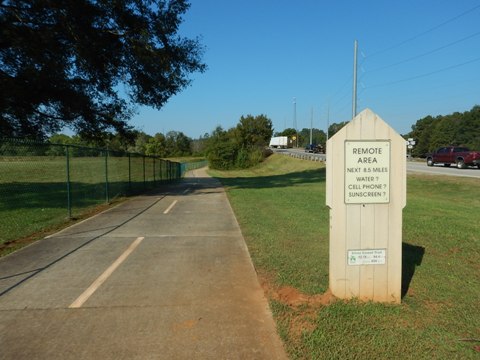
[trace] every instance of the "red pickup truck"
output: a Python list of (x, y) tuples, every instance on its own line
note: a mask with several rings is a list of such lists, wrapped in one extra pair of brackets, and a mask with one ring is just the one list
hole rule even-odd
[(480, 152), (475, 151), (471, 151), (465, 147), (448, 146), (446, 147), (442, 147), (437, 150), (426, 157), (428, 166), (432, 166), (438, 163), (442, 163), (443, 165), (447, 167), (454, 163), (459, 169), (463, 169), (469, 166), (477, 166), (480, 170)]

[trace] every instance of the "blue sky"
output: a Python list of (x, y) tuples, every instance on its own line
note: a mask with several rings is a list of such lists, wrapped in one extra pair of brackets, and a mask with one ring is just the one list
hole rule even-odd
[(181, 131), (193, 139), (210, 132), (219, 125), (226, 129), (235, 126), (242, 115), (255, 115), (264, 114), (272, 120), (275, 131), (281, 131), (286, 127), (293, 127), (294, 117), (293, 97), (296, 97), (296, 119), (298, 129), (310, 128), (311, 112), (313, 108), (313, 127), (325, 130), (330, 123), (350, 120), (352, 115), (353, 41), (358, 40), (358, 112), (369, 107), (401, 134), (407, 133), (416, 121), (428, 115), (436, 116), (469, 110), (475, 105), (480, 105), (480, 0), (407, 0), (397, 1), (373, 0), (357, 1), (337, 0), (333, 1), (309, 0), (290, 1), (284, 0), (192, 0), (190, 9), (185, 15), (180, 34), (189, 37), (199, 36), (206, 49), (203, 59), (209, 68), (204, 74), (192, 74), (192, 85), (173, 97), (160, 111), (141, 107), (130, 124), (153, 136), (156, 132)]

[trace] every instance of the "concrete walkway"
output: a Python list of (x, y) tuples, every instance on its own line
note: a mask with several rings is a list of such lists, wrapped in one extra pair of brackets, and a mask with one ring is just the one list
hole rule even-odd
[(147, 196), (137, 197), (110, 210), (23, 249), (0, 260), (0, 359), (287, 359), (261, 287), (260, 287), (245, 243), (227, 198), (219, 182), (208, 177), (203, 170), (196, 170), (180, 183)]

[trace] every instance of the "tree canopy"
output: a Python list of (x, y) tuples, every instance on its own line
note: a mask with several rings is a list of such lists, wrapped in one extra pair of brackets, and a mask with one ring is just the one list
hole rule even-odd
[(425, 153), (433, 151), (439, 147), (451, 145), (468, 147), (474, 150), (480, 150), (480, 106), (476, 105), (471, 110), (463, 113), (458, 112), (448, 115), (440, 115), (435, 117), (429, 116), (418, 120), (412, 127), (412, 131), (404, 136), (415, 139), (416, 143), (412, 150), (412, 156), (424, 156)]
[(330, 124), (328, 128), (328, 134), (329, 138), (336, 134), (339, 131), (350, 122), (348, 121), (343, 121), (345, 122), (334, 123)]
[(192, 139), (187, 136), (183, 132), (171, 131), (166, 134), (158, 133), (152, 136), (140, 131), (133, 131), (134, 139), (127, 141), (118, 134), (111, 135), (100, 142), (90, 142), (77, 135), (71, 137), (64, 134), (54, 134), (49, 137), (49, 142), (53, 144), (67, 144), (91, 147), (96, 147), (107, 148), (113, 151), (128, 151), (128, 152), (161, 157), (175, 157), (188, 156), (193, 154), (192, 147)]
[(267, 116), (263, 115), (254, 116), (253, 115), (241, 116), (237, 126), (226, 131), (222, 127), (218, 126), (208, 137), (205, 137), (206, 147), (205, 151), (208, 158), (210, 167), (216, 169), (248, 168), (257, 164), (263, 160), (266, 155), (265, 150), (273, 133), (272, 122)]
[(241, 146), (246, 147), (262, 147), (267, 146), (271, 137), (273, 133), (272, 122), (269, 118), (262, 114), (262, 115), (255, 116), (249, 115), (245, 116), (241, 116), (240, 120), (237, 126), (238, 136)]
[(95, 138), (100, 132), (113, 131), (121, 133), (129, 130), (128, 121), (136, 104), (161, 108), (169, 98), (190, 84), (190, 73), (205, 71), (206, 65), (201, 62), (203, 50), (198, 38), (190, 39), (177, 35), (183, 14), (190, 8), (187, 0), (68, 0), (62, 1), (40, 0), (2, 0), (0, 4), (0, 119), (0, 136), (21, 136), (40, 139), (60, 130), (66, 126), (87, 138)]

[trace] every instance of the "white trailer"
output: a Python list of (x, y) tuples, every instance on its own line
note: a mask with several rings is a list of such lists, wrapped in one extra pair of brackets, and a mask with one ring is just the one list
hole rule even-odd
[(269, 147), (274, 148), (287, 148), (291, 147), (291, 145), (288, 137), (286, 136), (281, 136), (277, 137), (272, 137), (269, 144)]

